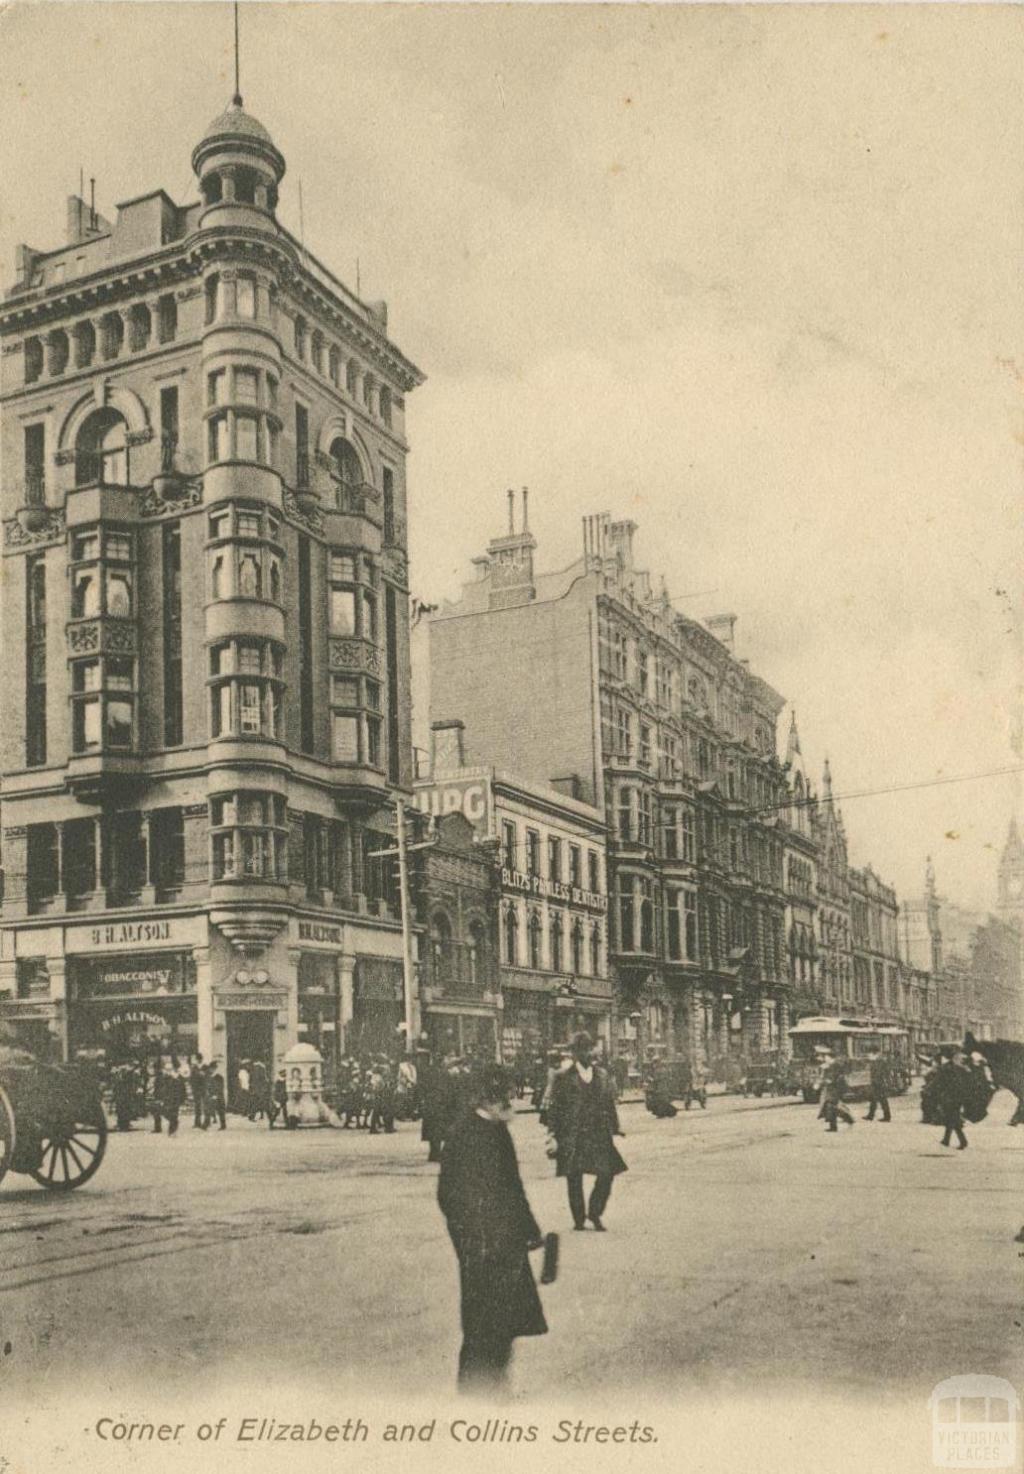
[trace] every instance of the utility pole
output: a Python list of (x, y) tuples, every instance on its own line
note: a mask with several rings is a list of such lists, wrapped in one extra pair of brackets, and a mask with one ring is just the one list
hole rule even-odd
[(405, 808), (403, 799), (399, 796), (396, 801), (397, 813), (397, 829), (400, 901), (402, 934), (404, 997), (406, 1032), (406, 1053), (411, 1053), (419, 1039), (419, 1022), (411, 946), (410, 905), (405, 827)]
[(431, 848), (437, 844), (436, 836), (409, 845), (406, 839), (404, 799), (396, 796), (395, 801), (397, 816), (396, 833), (397, 847), (370, 852), (369, 858), (384, 858), (397, 857), (399, 872), (399, 896), (402, 929), (404, 1006), (407, 1052), (411, 1052), (419, 1038), (420, 1025), (414, 961), (412, 957), (411, 908), (409, 893), (407, 856), (410, 851)]

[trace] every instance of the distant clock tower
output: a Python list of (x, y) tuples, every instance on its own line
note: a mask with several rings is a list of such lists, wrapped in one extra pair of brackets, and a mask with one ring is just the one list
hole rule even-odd
[(1024, 931), (1024, 844), (1021, 840), (1016, 820), (1012, 819), (999, 866), (997, 912), (1002, 920)]

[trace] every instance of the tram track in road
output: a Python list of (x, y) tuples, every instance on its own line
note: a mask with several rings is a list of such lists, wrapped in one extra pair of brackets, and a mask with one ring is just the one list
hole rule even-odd
[[(213, 1249), (260, 1237), (292, 1235), (315, 1236), (349, 1230), (369, 1215), (365, 1212), (348, 1212), (342, 1217), (318, 1220), (307, 1214), (268, 1224), (265, 1220), (244, 1223), (241, 1218), (252, 1218), (252, 1212), (248, 1212), (236, 1219), (199, 1220), (183, 1218), (174, 1229), (158, 1237), (151, 1236), (128, 1244), (83, 1247), (76, 1245), (66, 1253), (29, 1259), (19, 1264), (5, 1264), (0, 1271), (0, 1295), (49, 1284), (57, 1280), (107, 1272), (169, 1255)], [(132, 1232), (139, 1224), (110, 1225), (110, 1231)]]

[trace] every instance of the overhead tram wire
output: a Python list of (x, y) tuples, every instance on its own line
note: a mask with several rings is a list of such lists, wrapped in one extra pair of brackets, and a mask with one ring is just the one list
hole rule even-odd
[(895, 793), (1012, 775), (1024, 771), (1024, 763), (1009, 767), (969, 774), (955, 775), (892, 785), (876, 789), (858, 790), (824, 799), (814, 797), (798, 800), (794, 798), (783, 803), (756, 807), (755, 814), (774, 813), (793, 808), (808, 808), (829, 802), (838, 803), (866, 797), (882, 796)]

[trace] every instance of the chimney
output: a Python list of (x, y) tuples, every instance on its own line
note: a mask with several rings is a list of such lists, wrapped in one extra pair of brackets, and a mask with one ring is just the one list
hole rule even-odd
[(514, 490), (510, 489), (507, 491), (508, 505), (508, 535), (513, 536), (515, 531), (514, 524), (514, 503), (515, 495)]
[(735, 645), (734, 632), (737, 619), (736, 614), (720, 614), (706, 618), (705, 623), (708, 629), (730, 652), (734, 652)]
[(610, 523), (606, 513), (602, 518), (602, 542), (606, 545), (613, 556), (617, 557), (623, 571), (632, 571), (634, 566), (633, 553), (633, 538), (638, 526), (634, 521), (627, 520)]
[(458, 772), (465, 766), (465, 752), (464, 739), (465, 725), (461, 718), (443, 721), (436, 721), (431, 724), (431, 766), (433, 776)]
[(525, 535), (529, 531), (528, 524), (528, 488), (524, 486), (522, 489), (522, 531)]

